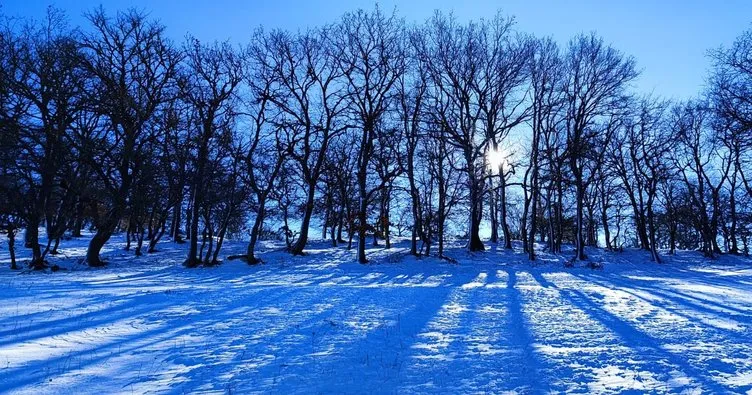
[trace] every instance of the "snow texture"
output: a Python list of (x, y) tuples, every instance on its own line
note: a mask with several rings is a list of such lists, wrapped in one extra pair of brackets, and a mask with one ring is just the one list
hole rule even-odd
[[(624, 393), (752, 393), (752, 266), (749, 260), (729, 256), (708, 262), (694, 252), (681, 252), (662, 265), (649, 262), (645, 252), (610, 253), (590, 250), (592, 259), (603, 263), (604, 269), (564, 268), (563, 257), (542, 254), (537, 264), (528, 263), (523, 253), (495, 249), (471, 255), (455, 243), (447, 251), (458, 263), (409, 257), (404, 241), (388, 251), (376, 247), (369, 250), (370, 265), (355, 264), (355, 252), (316, 241), (305, 257), (293, 257), (279, 250), (279, 245), (265, 244), (264, 265), (250, 266), (235, 260), (214, 268), (184, 269), (185, 246), (164, 242), (158, 252), (139, 258), (122, 250), (122, 239), (115, 237), (103, 255), (110, 265), (103, 269), (89, 269), (78, 263), (85, 253), (86, 239), (64, 241), (60, 254), (49, 261), (68, 269), (54, 273), (10, 272), (6, 239), (0, 252), (0, 393), (477, 393)], [(243, 252), (244, 243), (230, 242), (223, 254)]]

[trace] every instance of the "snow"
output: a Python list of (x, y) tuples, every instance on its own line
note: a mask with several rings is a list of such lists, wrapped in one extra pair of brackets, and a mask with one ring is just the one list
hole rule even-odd
[[(695, 252), (681, 252), (660, 266), (649, 262), (647, 253), (632, 250), (621, 254), (590, 250), (592, 260), (604, 263), (604, 269), (564, 268), (563, 257), (543, 254), (536, 264), (528, 263), (523, 253), (491, 248), (485, 253), (468, 254), (456, 243), (447, 250), (459, 263), (409, 257), (404, 241), (388, 251), (376, 247), (368, 250), (372, 265), (355, 264), (355, 252), (315, 241), (306, 257), (292, 257), (278, 250), (280, 246), (268, 242), (260, 255), (267, 263), (253, 267), (234, 260), (214, 268), (185, 269), (181, 265), (186, 246), (164, 242), (157, 253), (139, 258), (122, 250), (122, 239), (115, 236), (103, 255), (110, 264), (105, 269), (90, 269), (78, 263), (85, 251), (86, 238), (62, 242), (62, 254), (50, 260), (68, 270), (52, 273), (10, 272), (5, 238), (0, 253), (0, 393), (171, 393), (194, 392), (221, 393), (432, 393), (532, 393), (551, 392), (752, 393), (752, 261), (732, 256), (706, 262)], [(244, 243), (230, 241), (222, 255), (243, 252)], [(23, 260), (28, 251), (18, 246)]]

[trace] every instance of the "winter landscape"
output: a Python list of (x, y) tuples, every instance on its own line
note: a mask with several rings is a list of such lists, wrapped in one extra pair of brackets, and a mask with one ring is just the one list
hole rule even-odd
[[(50, 274), (19, 274), (4, 270), (0, 276), (5, 301), (0, 308), (0, 382), (5, 393), (197, 393), (505, 393), (624, 393), (745, 393), (752, 390), (752, 267), (747, 260), (728, 256), (709, 263), (693, 252), (681, 252), (657, 268), (646, 252), (598, 253), (592, 258), (606, 263), (601, 271), (584, 267), (564, 268), (561, 257), (544, 255), (533, 265), (523, 253), (492, 248), (478, 256), (464, 251), (461, 245), (451, 245), (447, 252), (458, 258), (458, 264), (410, 257), (406, 243), (399, 242), (388, 254), (382, 249), (368, 249), (372, 265), (358, 265), (355, 253), (316, 241), (306, 257), (291, 257), (272, 246), (261, 255), (268, 263), (251, 267), (237, 262), (192, 271), (180, 266), (187, 250), (169, 245), (144, 260), (123, 252), (123, 240), (115, 240), (104, 254), (110, 263), (106, 269), (89, 270), (76, 262), (84, 255), (85, 243), (72, 240), (60, 255), (68, 270)], [(232, 243), (227, 252), (243, 251), (245, 245)]]
[[(0, 7), (0, 394), (191, 393), (492, 393), (619, 393), (752, 394), (752, 30), (749, 5), (728, 3), (726, 8), (690, 4), (681, 16), (671, 4), (593, 5), (586, 1), (535, 8), (510, 0), (507, 11), (477, 0), (454, 13), (456, 4), (348, 4), (342, 1), (249, 5), (237, 0), (219, 0), (215, 6), (192, 0), (178, 7), (117, 0), (104, 7), (85, 0), (50, 6), (18, 1)], [(575, 31), (554, 22), (575, 17)], [(627, 28), (640, 20), (644, 33)]]

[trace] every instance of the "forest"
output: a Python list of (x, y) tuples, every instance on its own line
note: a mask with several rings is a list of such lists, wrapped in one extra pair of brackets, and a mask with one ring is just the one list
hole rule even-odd
[[(90, 11), (87, 26), (71, 27), (63, 11), (50, 8), (44, 18), (32, 21), (3, 17), (0, 44), (0, 226), (12, 242), (20, 230), (31, 253), (28, 267), (43, 270), (67, 238), (93, 231), (84, 260), (92, 268), (106, 264), (99, 254), (112, 235), (124, 231), (134, 255), (151, 254), (166, 240), (189, 244), (186, 267), (212, 266), (222, 261), (221, 249), (228, 238), (249, 240), (245, 254), (230, 257), (257, 264), (256, 245), (260, 239), (282, 239), (291, 255), (304, 254), (315, 225), (323, 239), (357, 249), (359, 263), (367, 263), (366, 244), (390, 248), (394, 237), (410, 238), (410, 254), (453, 259), (445, 253), (446, 240), (465, 240), (468, 251), (483, 251), (488, 243), (499, 243), (509, 250), (518, 239), (531, 261), (539, 249), (560, 254), (564, 245), (573, 245), (572, 261), (587, 260), (586, 245), (616, 251), (634, 247), (648, 251), (656, 264), (677, 249), (696, 250), (710, 258), (723, 254), (749, 254), (752, 225), (752, 31), (742, 32), (732, 46), (709, 49), (712, 65), (705, 88), (692, 100), (672, 101), (634, 89), (640, 71), (637, 61), (594, 33), (576, 35), (565, 45), (515, 29), (514, 18), (503, 15), (464, 23), (439, 10), (424, 23), (411, 23), (378, 7), (350, 12), (331, 24), (296, 32), (257, 28), (244, 45), (201, 41), (190, 36), (178, 44), (166, 38), (165, 27), (142, 11)], [(12, 267), (19, 267), (11, 246)]]

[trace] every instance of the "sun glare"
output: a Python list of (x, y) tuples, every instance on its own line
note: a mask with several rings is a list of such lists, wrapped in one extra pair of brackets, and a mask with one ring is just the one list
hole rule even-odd
[(505, 165), (506, 159), (506, 153), (502, 148), (498, 147), (497, 148), (489, 147), (486, 156), (487, 165), (491, 171), (497, 171), (500, 167)]

